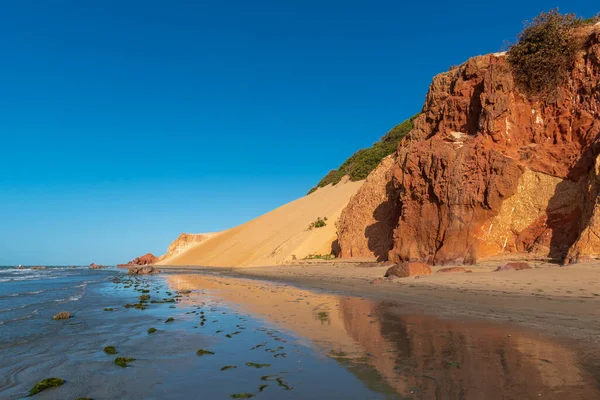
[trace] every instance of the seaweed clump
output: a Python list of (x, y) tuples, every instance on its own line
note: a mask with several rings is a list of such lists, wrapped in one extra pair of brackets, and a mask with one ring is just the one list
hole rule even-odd
[(32, 396), (50, 388), (61, 386), (66, 382), (62, 379), (58, 378), (48, 378), (41, 381), (34, 386), (29, 392), (29, 396)]
[(246, 366), (256, 368), (260, 368), (269, 367), (272, 365), (270, 364), (261, 364), (252, 362), (248, 362), (247, 361)]
[(125, 368), (129, 365), (127, 364), (136, 360), (135, 358), (119, 357), (117, 357), (114, 361), (115, 364), (121, 367)]

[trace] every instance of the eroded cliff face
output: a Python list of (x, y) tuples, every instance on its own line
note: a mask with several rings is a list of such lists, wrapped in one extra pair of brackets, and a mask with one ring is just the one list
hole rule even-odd
[(387, 254), (392, 245), (393, 231), (397, 224), (400, 209), (397, 191), (392, 182), (392, 170), (395, 163), (394, 155), (384, 158), (377, 168), (371, 172), (363, 185), (351, 199), (343, 211), (337, 224), (338, 241), (343, 244), (339, 255), (344, 258), (354, 257), (359, 258), (375, 259), (379, 261), (387, 259)]
[[(462, 65), (434, 78), (421, 114), (415, 121), (415, 128), (400, 145), (392, 172), (400, 210), (393, 236), (393, 245), (388, 255), (391, 261), (425, 261), (437, 264), (475, 262), (480, 259), (509, 252), (527, 254), (559, 260), (575, 261), (581, 256), (592, 257), (600, 255), (600, 241), (595, 233), (600, 227), (596, 198), (598, 193), (596, 158), (599, 152), (598, 137), (600, 133), (600, 27), (590, 27), (584, 32), (585, 44), (579, 53), (567, 85), (559, 88), (557, 102), (549, 104), (524, 96), (517, 89), (505, 54), (488, 55), (472, 58)], [(340, 235), (342, 254), (353, 243)], [(347, 214), (344, 219), (352, 220), (354, 214)], [(347, 226), (340, 226), (338, 231), (343, 232)]]
[(163, 255), (159, 257), (160, 262), (161, 261), (166, 259), (180, 254), (187, 250), (191, 247), (208, 239), (212, 234), (193, 234), (183, 233), (169, 245), (167, 252)]

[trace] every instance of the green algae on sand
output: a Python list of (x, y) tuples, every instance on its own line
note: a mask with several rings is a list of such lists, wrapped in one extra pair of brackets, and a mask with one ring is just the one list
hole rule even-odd
[(246, 399), (254, 397), (254, 395), (250, 393), (237, 393), (239, 394), (235, 394), (231, 395), (231, 398), (238, 399)]
[(129, 362), (132, 362), (136, 360), (135, 358), (119, 357), (117, 357), (114, 361), (115, 364), (123, 368), (125, 368), (127, 367)]
[(247, 362), (246, 365), (246, 366), (256, 368), (260, 368), (269, 367), (272, 365), (270, 364), (263, 364), (251, 362)]
[(41, 381), (34, 386), (29, 392), (29, 396), (32, 396), (50, 388), (61, 386), (66, 382), (62, 379), (58, 378), (48, 378)]

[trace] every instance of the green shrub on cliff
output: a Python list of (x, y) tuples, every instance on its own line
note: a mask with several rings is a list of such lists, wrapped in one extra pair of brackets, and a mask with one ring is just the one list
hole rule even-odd
[(337, 184), (345, 175), (349, 175), (351, 181), (358, 181), (366, 178), (370, 172), (374, 170), (383, 158), (395, 152), (399, 143), (413, 128), (413, 123), (418, 114), (394, 127), (384, 136), (370, 148), (362, 149), (355, 153), (349, 158), (336, 170), (330, 171), (317, 185), (308, 192), (308, 195), (321, 187), (331, 184)]
[(585, 19), (583, 19), (580, 21), (581, 25), (591, 25), (600, 22), (600, 12), (593, 17)]
[(529, 95), (538, 96), (546, 100), (553, 100), (556, 96), (558, 87), (566, 82), (569, 70), (573, 67), (576, 50), (576, 44), (571, 34), (572, 29), (582, 22), (573, 14), (562, 15), (556, 9), (549, 12), (543, 12), (526, 25), (524, 29), (518, 36), (518, 42), (508, 50), (508, 59), (517, 84), (520, 90)]

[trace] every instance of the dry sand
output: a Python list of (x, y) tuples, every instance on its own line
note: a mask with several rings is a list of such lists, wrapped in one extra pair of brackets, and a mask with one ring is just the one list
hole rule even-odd
[[(357, 191), (364, 181), (352, 182), (345, 180), (334, 186), (330, 185), (319, 189), (315, 192), (285, 205), (244, 224), (215, 235), (203, 242), (191, 247), (179, 255), (161, 261), (158, 265), (167, 265), (230, 266), (242, 267), (279, 264), (296, 259), (302, 259), (311, 254), (328, 255), (332, 250), (332, 243), (337, 239), (335, 224), (351, 196)], [(327, 225), (317, 229), (308, 230), (310, 223), (315, 221), (318, 217), (327, 218)]]

